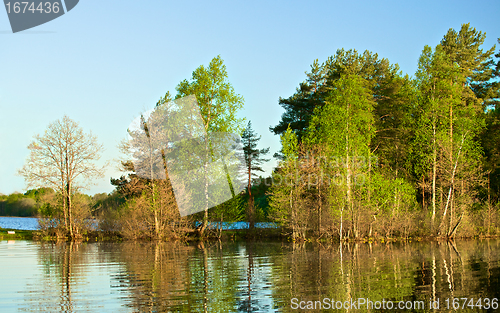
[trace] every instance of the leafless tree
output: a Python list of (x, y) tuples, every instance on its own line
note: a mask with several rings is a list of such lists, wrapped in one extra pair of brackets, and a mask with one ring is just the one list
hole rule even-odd
[(78, 235), (79, 229), (74, 225), (72, 197), (79, 190), (92, 185), (92, 180), (103, 176), (106, 165), (99, 167), (95, 163), (100, 159), (103, 147), (92, 133), (85, 133), (78, 123), (72, 120), (67, 115), (52, 123), (48, 126), (43, 135), (35, 135), (33, 140), (28, 147), (30, 153), (23, 167), (19, 170), (19, 174), (24, 176), (28, 188), (50, 187), (59, 192), (62, 197), (62, 204), (65, 230), (73, 237)]

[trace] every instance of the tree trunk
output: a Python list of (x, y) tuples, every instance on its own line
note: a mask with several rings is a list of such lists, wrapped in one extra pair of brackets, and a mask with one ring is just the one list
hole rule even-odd
[(204, 181), (205, 185), (204, 191), (205, 195), (205, 204), (203, 221), (202, 226), (199, 231), (200, 236), (202, 236), (208, 224), (208, 210), (209, 206), (208, 187), (208, 168), (209, 152), (208, 137), (205, 142), (206, 156), (204, 167), (205, 174), (204, 178), (205, 182)]
[(462, 136), (462, 140), (454, 166), (452, 172), (450, 186), (444, 211), (443, 216), (441, 222), (439, 226), (439, 232), (445, 220), (447, 212), (451, 199), (451, 194), (453, 190), (454, 184), (454, 179), (456, 172), (461, 151), (465, 138), (466, 134)]
[(422, 210), (425, 211), (425, 179), (423, 175), (422, 178)]
[(71, 182), (69, 182), (67, 183), (66, 194), (66, 198), (68, 211), (69, 225), (70, 234), (71, 238), (74, 238), (74, 230), (72, 214), (71, 192)]
[(340, 221), (339, 238), (341, 243), (342, 243), (343, 237), (343, 210), (344, 210), (342, 206), (340, 214)]
[(321, 185), (322, 175), (320, 172), (321, 177), (319, 177), (318, 182), (318, 198), (319, 202), (318, 211), (318, 237), (321, 236), (321, 227), (322, 219), (321, 221), (322, 215), (322, 208), (321, 189)]
[(435, 223), (436, 211), (436, 189), (437, 167), (437, 157), (436, 136), (436, 127), (435, 122), (434, 120), (433, 127), (433, 163), (432, 184), (432, 207), (431, 228), (431, 232), (434, 232)]
[(254, 200), (251, 191), (251, 160), (249, 155), (248, 179), (248, 186), (247, 186), (249, 197), (248, 208), (248, 212), (247, 216), (249, 224), (249, 230), (253, 230), (254, 228), (255, 219), (254, 214)]
[(488, 219), (487, 234), (489, 237), (490, 233), (491, 224), (492, 214), (491, 198), (490, 181), (490, 177), (491, 169), (488, 173)]
[(295, 213), (293, 209), (293, 199), (292, 201), (293, 193), (293, 185), (290, 192), (290, 200), (289, 198), (291, 216), (292, 235), (292, 239), (295, 241), (296, 228), (295, 221)]
[[(346, 202), (348, 210), (351, 214), (351, 217), (354, 225), (354, 217), (352, 213), (351, 194), (351, 171), (349, 153), (349, 118), (347, 118), (346, 121), (346, 190)], [(347, 104), (347, 114), (349, 117), (349, 104)], [(342, 211), (341, 213), (341, 218), (342, 216)], [(341, 224), (342, 225), (342, 221)], [(342, 226), (341, 227), (342, 230)]]
[(63, 206), (64, 222), (64, 226), (67, 233), (71, 232), (69, 231), (69, 227), (68, 212), (66, 192), (66, 186), (63, 186), (62, 188), (62, 192), (63, 200), (62, 198)]
[[(453, 165), (453, 105), (451, 101), (450, 102), (449, 125), (450, 129), (449, 136), (450, 151), (449, 155), (450, 161), (450, 170), (453, 174), (451, 175), (454, 175), (453, 170), (454, 170)], [(453, 191), (450, 201), (450, 210), (449, 225), (448, 234), (450, 234), (452, 225), (454, 212), (453, 213), (454, 207), (454, 193), (455, 195), (453, 183), (454, 185), (454, 177), (451, 178), (451, 179)]]
[(452, 238), (453, 237), (455, 232), (456, 232), (456, 230), (461, 222), (463, 216), (463, 212), (462, 214), (457, 222), (450, 232), (449, 232), (447, 236), (448, 238)]

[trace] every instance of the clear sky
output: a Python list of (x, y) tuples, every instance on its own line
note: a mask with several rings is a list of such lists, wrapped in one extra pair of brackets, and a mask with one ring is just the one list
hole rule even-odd
[[(0, 9), (0, 193), (25, 192), (24, 179), (16, 174), (28, 155), (27, 147), (35, 134), (42, 133), (50, 123), (66, 115), (80, 123), (86, 132), (92, 131), (106, 148), (103, 159), (112, 161), (105, 177), (86, 193), (110, 192), (113, 188), (109, 182), (110, 177), (120, 177), (116, 160), (121, 157), (117, 145), (126, 135), (127, 127), (136, 116), (154, 105), (158, 99), (168, 91), (175, 94), (175, 87), (181, 79), (190, 78), (193, 70), (220, 54), (226, 64), (230, 81), (237, 92), (245, 98), (245, 107), (240, 114), (253, 122), (253, 128), (262, 136), (261, 147), (271, 147), (271, 155), (280, 148), (279, 140), (268, 128), (277, 124), (283, 111), (277, 99), (291, 96), (316, 58), (321, 62), (341, 48), (371, 51), (400, 65), (402, 71), (411, 75), (415, 74), (419, 55), (425, 45), (436, 46), (449, 28), (460, 29), (461, 24), (470, 22), (471, 26), (486, 33), (485, 49), (493, 46), (500, 35), (500, 1), (294, 1), (290, 0), (250, 1), (194, 1), (124, 0), (118, 1), (82, 0), (75, 8), (60, 18), (23, 32), (12, 34), (6, 10)], [(274, 163), (267, 165), (270, 170)]]

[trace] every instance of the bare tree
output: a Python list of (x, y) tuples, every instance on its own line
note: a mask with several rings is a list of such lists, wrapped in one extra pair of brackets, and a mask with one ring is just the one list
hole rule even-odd
[(28, 147), (30, 154), (19, 174), (24, 176), (28, 188), (50, 187), (59, 192), (62, 197), (62, 202), (65, 230), (73, 237), (78, 234), (78, 228), (74, 225), (72, 216), (73, 210), (72, 197), (77, 191), (90, 185), (93, 179), (103, 177), (105, 165), (100, 168), (94, 163), (99, 160), (104, 147), (97, 142), (97, 137), (89, 133), (85, 133), (78, 123), (72, 120), (66, 115), (60, 120), (51, 123), (42, 135), (35, 135), (33, 140)]

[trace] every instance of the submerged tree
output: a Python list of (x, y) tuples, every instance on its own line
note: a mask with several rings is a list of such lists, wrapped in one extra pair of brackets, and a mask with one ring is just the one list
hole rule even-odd
[(59, 192), (62, 197), (63, 222), (65, 230), (73, 237), (79, 235), (79, 228), (74, 223), (72, 199), (76, 192), (92, 183), (92, 180), (103, 176), (105, 166), (100, 167), (95, 164), (100, 158), (104, 146), (97, 142), (97, 137), (89, 133), (85, 133), (79, 125), (68, 117), (64, 117), (50, 124), (43, 135), (36, 135), (28, 147), (30, 154), (23, 168), (18, 171), (24, 177), (29, 188), (49, 187)]

